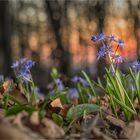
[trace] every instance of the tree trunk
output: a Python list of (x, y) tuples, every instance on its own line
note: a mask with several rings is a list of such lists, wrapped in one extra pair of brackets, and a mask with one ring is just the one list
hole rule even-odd
[(11, 48), (10, 44), (11, 40), (11, 18), (9, 6), (9, 1), (0, 1), (0, 18), (1, 16), (0, 25), (0, 34), (1, 32), (0, 37), (1, 38), (0, 43), (2, 47), (3, 55), (3, 66), (2, 70), (4, 75), (6, 75), (10, 73), (11, 72), (11, 68), (10, 68), (12, 60), (11, 52)]
[[(54, 34), (57, 45), (55, 50), (52, 53), (52, 58), (53, 56), (54, 60), (57, 60), (58, 62), (58, 67), (61, 73), (66, 74), (68, 73), (69, 69), (69, 52), (65, 50), (62, 42), (62, 36), (60, 32), (61, 26), (61, 24), (62, 16), (65, 15), (61, 13), (65, 11), (61, 10), (63, 9), (59, 4), (57, 0), (52, 1), (48, 0), (46, 0), (46, 13), (48, 13), (50, 21)], [(66, 18), (65, 19), (66, 21)]]

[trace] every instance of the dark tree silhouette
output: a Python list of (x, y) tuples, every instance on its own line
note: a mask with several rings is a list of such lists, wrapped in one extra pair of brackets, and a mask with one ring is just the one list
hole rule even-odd
[[(98, 26), (97, 27), (97, 31), (98, 33), (102, 33), (104, 28), (104, 21), (106, 14), (105, 16), (106, 12), (106, 9), (109, 1), (104, 0), (100, 1), (101, 0), (97, 1), (94, 1), (93, 6), (92, 4), (91, 6), (89, 2), (89, 11), (88, 12), (89, 20), (95, 20), (96, 18)], [(98, 62), (97, 65), (98, 72), (97, 73), (99, 77), (102, 77), (104, 75), (105, 71), (105, 69), (104, 69), (106, 65), (106, 61), (105, 60), (101, 58)]]
[(137, 44), (137, 53), (138, 59), (140, 62), (140, 37), (139, 30), (138, 30), (140, 27), (140, 23), (139, 14), (138, 14), (140, 11), (140, 1), (138, 1), (137, 5), (133, 5), (133, 1), (129, 0), (128, 3), (129, 7), (130, 11), (129, 9), (131, 17), (133, 17), (134, 21), (134, 33), (136, 38)]
[[(66, 22), (67, 21), (67, 17), (66, 13), (67, 9), (67, 1), (64, 2), (64, 5), (63, 5), (62, 7), (59, 2), (60, 1), (54, 0), (52, 1), (48, 0), (47, 0), (45, 1), (46, 5), (46, 12), (49, 16), (50, 20), (50, 23), (52, 27), (52, 29), (54, 33), (55, 39), (57, 44), (56, 48), (52, 53), (52, 57), (53, 59), (58, 61), (58, 68), (60, 71), (61, 72), (65, 74), (68, 74), (69, 70), (69, 52), (65, 50), (62, 42), (62, 32), (61, 34), (60, 30), (62, 27), (62, 25), (64, 26), (65, 24), (61, 24), (63, 18), (63, 22)], [(63, 7), (64, 6), (66, 7), (63, 9)], [(65, 10), (64, 12), (63, 10)], [(65, 14), (63, 13), (65, 12)]]
[(9, 74), (11, 72), (11, 68), (10, 67), (12, 59), (11, 54), (11, 48), (10, 44), (11, 36), (11, 20), (9, 1), (0, 1), (0, 27), (1, 27), (0, 30), (0, 43), (2, 47), (3, 53), (3, 66), (2, 68), (3, 72), (1, 72), (5, 75)]

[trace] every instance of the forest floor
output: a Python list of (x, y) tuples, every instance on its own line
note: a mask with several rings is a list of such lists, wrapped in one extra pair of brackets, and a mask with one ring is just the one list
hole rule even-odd
[[(78, 139), (85, 139), (83, 140), (90, 139), (111, 140), (118, 139), (122, 139), (139, 140), (140, 136), (139, 129), (140, 131), (140, 122), (135, 116), (133, 120), (134, 121), (129, 122), (124, 119), (120, 114), (120, 118), (115, 118), (112, 114), (111, 116), (111, 111), (104, 107), (102, 114), (95, 112), (97, 113), (91, 113), (89, 114), (72, 121), (71, 123), (67, 124), (65, 121), (65, 116), (67, 111), (69, 107), (61, 104), (58, 99), (56, 99), (50, 103), (48, 108), (47, 109), (47, 114), (41, 121), (39, 118), (38, 111), (35, 111), (30, 114), (24, 111), (21, 112), (16, 115), (8, 116), (5, 117), (5, 111), (4, 109), (0, 109), (0, 139), (20, 139), (24, 140), (45, 139)], [(64, 120), (64, 125), (62, 126), (58, 126), (50, 117), (54, 112), (62, 115)]]

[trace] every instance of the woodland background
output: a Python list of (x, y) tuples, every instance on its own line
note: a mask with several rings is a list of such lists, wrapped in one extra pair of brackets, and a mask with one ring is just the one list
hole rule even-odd
[(36, 65), (32, 71), (36, 84), (40, 87), (44, 88), (46, 84), (50, 79), (50, 72), (53, 66), (57, 67), (60, 72), (66, 75), (71, 76), (75, 74), (80, 74), (80, 70), (84, 70), (90, 74), (92, 78), (96, 78), (98, 76), (102, 76), (104, 72), (104, 67), (106, 64), (104, 60), (96, 61), (96, 54), (97, 48), (91, 40), (91, 35), (103, 32), (107, 35), (115, 35), (122, 39), (126, 44), (124, 49), (120, 50), (120, 53), (125, 57), (125, 63), (120, 66), (123, 71), (127, 71), (127, 67), (132, 60), (136, 59), (140, 60), (140, 0), (45, 0), (1, 0), (0, 3), (0, 74), (4, 74), (6, 77), (13, 76), (12, 71), (10, 67), (12, 62), (23, 57), (27, 57), (32, 59), (36, 61)]

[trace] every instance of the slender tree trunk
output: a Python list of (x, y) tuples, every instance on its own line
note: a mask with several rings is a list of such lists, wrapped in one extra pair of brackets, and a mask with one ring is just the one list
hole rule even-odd
[(134, 2), (130, 0), (128, 0), (128, 2), (130, 14), (134, 21), (134, 32), (137, 43), (137, 57), (140, 62), (140, 35), (138, 30), (140, 27), (140, 21), (138, 13), (140, 13), (137, 11), (140, 11), (140, 0), (137, 5), (133, 5), (132, 3)]
[(9, 6), (9, 1), (0, 1), (0, 18), (1, 16), (0, 24), (1, 40), (0, 42), (2, 47), (3, 53), (3, 73), (6, 75), (10, 73), (11, 72), (11, 68), (10, 68), (12, 60), (11, 51), (10, 40), (11, 42), (11, 18)]
[[(105, 11), (106, 6), (105, 3), (107, 1), (104, 0), (102, 1), (98, 1), (95, 7), (96, 13), (94, 14), (97, 14), (98, 22), (99, 22), (98, 25), (98, 32), (101, 33), (103, 32), (104, 26)], [(101, 57), (97, 64), (98, 74), (99, 77), (102, 78), (103, 78), (103, 76), (105, 73), (105, 69), (106, 65), (107, 65), (105, 60), (102, 58)]]
[[(63, 74), (67, 74), (69, 70), (69, 55), (68, 51), (65, 50), (62, 42), (62, 34), (60, 33), (61, 25), (61, 21), (62, 17), (60, 17), (64, 15), (61, 13), (65, 11), (62, 11), (62, 7), (59, 4), (57, 0), (52, 1), (48, 0), (46, 0), (46, 13), (48, 13), (50, 20), (51, 25), (53, 30), (57, 45), (55, 50), (53, 51), (52, 56), (55, 59), (53, 60), (57, 59), (58, 63), (58, 65), (60, 72), (65, 73)], [(56, 16), (58, 17), (55, 17)], [(66, 21), (66, 18), (65, 19)]]

